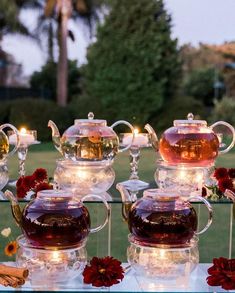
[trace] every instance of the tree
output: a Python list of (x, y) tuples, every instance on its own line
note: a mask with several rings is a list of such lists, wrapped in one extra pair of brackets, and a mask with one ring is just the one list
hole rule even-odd
[[(184, 90), (185, 94), (201, 100), (206, 106), (213, 106), (214, 104), (214, 92), (215, 72), (215, 68), (211, 67), (207, 68), (203, 68), (192, 71), (192, 73), (188, 75), (185, 81)], [(220, 98), (223, 93), (223, 92), (222, 90), (219, 94), (220, 96), (216, 98)], [(222, 84), (222, 76), (218, 77)]]
[[(57, 65), (55, 62), (49, 61), (42, 67), (41, 71), (37, 71), (33, 73), (30, 80), (30, 84), (33, 89), (35, 89), (39, 90), (44, 93), (44, 95), (48, 97), (50, 99), (56, 101), (56, 79)], [(81, 90), (80, 89), (80, 72), (78, 66), (77, 68), (77, 63), (78, 62), (69, 60), (68, 63), (68, 95), (71, 99), (74, 95), (79, 95)]]
[(88, 111), (92, 110), (111, 120), (122, 118), (132, 120), (134, 117), (137, 123), (144, 123), (151, 120), (158, 112), (161, 108), (166, 100), (171, 98), (176, 92), (181, 69), (181, 65), (178, 57), (177, 42), (176, 40), (171, 39), (171, 18), (165, 10), (162, 0), (132, 0), (130, 6), (130, 2), (125, 0), (114, 0), (111, 11), (106, 18), (104, 24), (99, 26), (97, 34), (97, 42), (89, 47), (87, 56), (88, 62), (84, 69), (83, 76), (83, 83), (84, 99), (90, 107)]
[[(59, 50), (59, 54), (57, 72), (57, 101), (58, 105), (63, 106), (67, 105), (68, 94), (67, 90), (68, 76), (68, 65), (67, 40), (68, 36), (74, 38), (72, 32), (68, 30), (68, 20), (71, 18), (75, 19), (78, 18), (82, 18), (91, 26), (93, 21), (96, 19), (96, 15), (94, 7), (96, 6), (91, 0), (46, 0), (45, 11), (45, 16), (56, 19), (58, 27), (57, 31)], [(97, 6), (99, 2), (97, 1)]]
[(24, 35), (29, 36), (29, 31), (25, 25), (22, 22), (19, 17), (20, 13), (21, 3), (17, 0), (10, 0), (12, 1), (6, 0), (1, 0), (0, 9), (0, 41), (4, 35), (9, 34), (20, 34)]

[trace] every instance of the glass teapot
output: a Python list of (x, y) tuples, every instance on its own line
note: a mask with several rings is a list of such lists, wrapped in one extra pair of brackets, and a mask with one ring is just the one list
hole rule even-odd
[[(6, 160), (5, 159), (9, 156), (10, 156), (14, 154), (18, 148), (20, 142), (19, 137), (18, 130), (12, 125), (7, 123), (5, 124), (0, 125), (0, 161)], [(9, 151), (10, 147), (9, 140), (7, 136), (3, 130), (5, 128), (11, 128), (16, 136), (16, 143), (12, 151)]]
[(28, 242), (35, 247), (54, 248), (63, 249), (82, 245), (86, 240), (89, 233), (99, 232), (108, 222), (110, 215), (110, 206), (103, 198), (97, 195), (92, 195), (92, 199), (96, 198), (104, 203), (106, 210), (106, 217), (103, 224), (95, 228), (91, 228), (90, 217), (88, 210), (83, 204), (83, 202), (91, 197), (90, 195), (85, 196), (80, 200), (73, 196), (71, 192), (60, 190), (44, 190), (37, 193), (37, 197), (27, 204), (22, 211), (16, 198), (11, 192), (7, 190), (4, 195), (11, 201), (11, 204), (13, 215), (17, 223), (21, 228)]
[[(189, 244), (190, 240), (196, 235), (202, 234), (208, 229), (212, 222), (212, 208), (209, 202), (201, 196), (190, 196), (187, 200), (183, 200), (177, 192), (172, 190), (154, 189), (148, 189), (144, 191), (143, 197), (132, 204), (131, 199), (128, 189), (127, 191), (122, 184), (117, 184), (116, 188), (120, 191), (123, 203), (123, 217), (128, 223), (130, 232), (135, 239), (142, 245), (158, 244), (180, 246)], [(202, 201), (206, 206), (209, 212), (209, 216), (207, 224), (201, 231), (197, 232), (198, 218), (195, 210), (189, 201), (194, 199), (195, 200)]]
[(54, 144), (56, 148), (66, 159), (70, 159), (74, 161), (86, 160), (93, 161), (112, 160), (118, 152), (124, 151), (130, 148), (132, 141), (125, 148), (119, 149), (119, 140), (117, 135), (113, 129), (116, 126), (120, 124), (124, 124), (128, 126), (131, 130), (134, 138), (134, 129), (132, 125), (128, 122), (123, 120), (118, 121), (109, 127), (107, 125), (107, 120), (102, 120), (94, 119), (94, 115), (91, 111), (88, 115), (88, 119), (76, 119), (74, 125), (68, 128), (61, 137), (58, 129), (54, 122), (50, 120), (47, 125), (52, 128), (52, 137)]
[[(148, 124), (145, 125), (145, 129), (150, 133), (153, 147), (157, 152), (158, 149), (163, 160), (171, 164), (186, 163), (190, 163), (202, 166), (213, 164), (218, 154), (226, 153), (234, 146), (235, 140), (235, 131), (233, 126), (226, 122), (219, 121), (208, 127), (206, 120), (194, 120), (194, 114), (189, 113), (186, 120), (174, 120), (174, 126), (166, 130), (159, 141), (155, 132), (152, 127)], [(232, 142), (225, 148), (223, 148), (223, 144), (219, 141), (220, 136), (212, 130), (218, 125), (222, 125), (228, 128), (232, 134)]]

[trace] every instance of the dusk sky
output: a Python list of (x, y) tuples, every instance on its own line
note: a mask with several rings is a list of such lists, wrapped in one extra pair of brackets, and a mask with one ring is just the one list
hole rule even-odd
[[(173, 26), (172, 31), (173, 36), (178, 38), (179, 44), (190, 43), (196, 45), (200, 42), (215, 44), (219, 44), (225, 41), (230, 41), (235, 40), (235, 0), (165, 0), (165, 4), (168, 11), (172, 16), (172, 22)], [(16, 61), (23, 64), (24, 72), (27, 76), (36, 70), (39, 70), (46, 60), (46, 53), (45, 49), (40, 49), (38, 45), (25, 38), (17, 36), (6, 36), (3, 41), (3, 48), (9, 53), (14, 54)], [(76, 37), (76, 43), (69, 42), (68, 50), (70, 59), (77, 59), (79, 63), (85, 63), (86, 47), (89, 41), (89, 37), (70, 22), (70, 26), (75, 33)], [(21, 15), (27, 25), (34, 25), (35, 16), (28, 12)]]

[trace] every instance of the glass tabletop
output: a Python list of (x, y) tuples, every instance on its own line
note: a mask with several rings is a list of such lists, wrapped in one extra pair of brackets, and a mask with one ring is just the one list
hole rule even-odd
[[(112, 204), (118, 204), (122, 203), (122, 200), (120, 194), (116, 188), (116, 184), (119, 182), (115, 182), (111, 188), (106, 192), (100, 193), (102, 194), (97, 194), (104, 198), (108, 202)], [(14, 193), (16, 191), (15, 187), (8, 184), (4, 189), (3, 187), (2, 193), (0, 190), (0, 202), (9, 202), (4, 196), (4, 191), (8, 189)], [(215, 201), (207, 200), (212, 204), (234, 204), (231, 200), (224, 198), (217, 201)], [(143, 190), (135, 191), (136, 192), (130, 191), (133, 196), (133, 199), (136, 195), (137, 199), (142, 197), (145, 189), (141, 189)], [(157, 188), (157, 184), (153, 181), (149, 183), (149, 187), (147, 188)], [(30, 201), (30, 197), (28, 197), (24, 199), (20, 199), (20, 202), (28, 202)], [(200, 204), (203, 202), (199, 201), (193, 201), (194, 204)], [(92, 197), (90, 201), (94, 202), (94, 203), (99, 201), (95, 200), (92, 200)]]

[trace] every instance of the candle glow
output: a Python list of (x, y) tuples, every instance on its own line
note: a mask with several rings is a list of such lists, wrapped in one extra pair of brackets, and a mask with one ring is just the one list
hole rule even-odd
[[(19, 131), (19, 135), (20, 145), (27, 146), (33, 144), (37, 142), (36, 137), (36, 131), (34, 130), (28, 130), (24, 127), (21, 127)], [(17, 141), (16, 136), (14, 133), (12, 134), (10, 134), (9, 139), (10, 144), (16, 144)]]
[(52, 256), (51, 254), (52, 258), (51, 259), (55, 261), (60, 261), (61, 260), (61, 256), (59, 252), (60, 251), (55, 251), (57, 250), (53, 251), (52, 252)]
[(20, 134), (26, 134), (27, 132), (26, 128), (22, 127), (20, 130)]
[(149, 141), (148, 134), (146, 133), (140, 133), (138, 127), (134, 128), (134, 138), (133, 143), (132, 141), (133, 137), (133, 134), (131, 133), (124, 133), (122, 144), (126, 146), (127, 145), (128, 145), (132, 142), (132, 147), (133, 146), (140, 147), (144, 147), (148, 146)]

